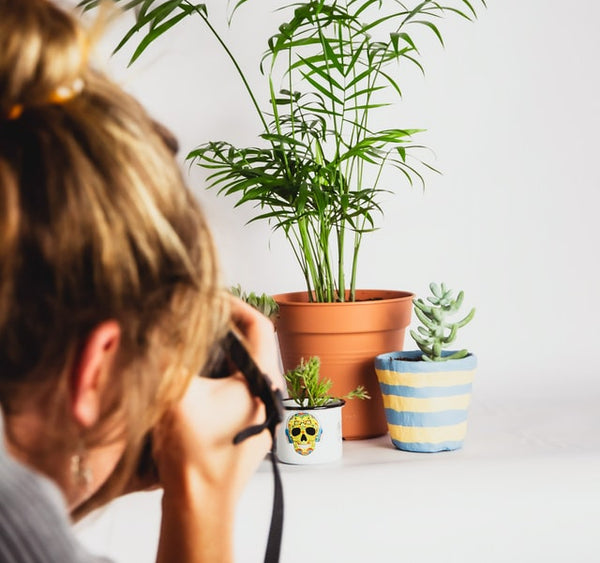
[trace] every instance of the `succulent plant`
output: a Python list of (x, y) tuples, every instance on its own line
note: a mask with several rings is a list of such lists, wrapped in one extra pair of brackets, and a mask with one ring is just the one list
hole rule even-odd
[[(318, 356), (314, 356), (305, 362), (303, 358), (298, 366), (284, 374), (285, 379), (287, 383), (289, 396), (300, 406), (304, 408), (309, 407), (317, 407), (327, 405), (329, 402), (338, 399), (328, 394), (332, 385), (332, 381), (328, 379), (321, 379), (320, 374), (320, 360)], [(370, 397), (364, 386), (359, 386), (355, 389), (346, 395), (341, 399), (369, 399)]]
[(264, 293), (260, 295), (258, 295), (253, 292), (248, 293), (244, 292), (239, 284), (230, 288), (230, 292), (235, 296), (241, 299), (259, 311), (273, 321), (274, 321), (278, 314), (279, 306), (272, 297)]
[(475, 313), (474, 307), (464, 318), (456, 322), (450, 322), (449, 317), (457, 313), (462, 305), (465, 293), (461, 290), (455, 298), (452, 290), (448, 289), (444, 283), (439, 284), (431, 283), (429, 287), (432, 295), (426, 298), (429, 303), (420, 298), (414, 300), (414, 311), (422, 326), (417, 326), (417, 331), (411, 330), (410, 334), (423, 354), (422, 359), (426, 361), (444, 361), (463, 358), (467, 356), (469, 352), (465, 349), (459, 350), (450, 354), (443, 354), (443, 349), (448, 347), (455, 340), (458, 329), (470, 322)]

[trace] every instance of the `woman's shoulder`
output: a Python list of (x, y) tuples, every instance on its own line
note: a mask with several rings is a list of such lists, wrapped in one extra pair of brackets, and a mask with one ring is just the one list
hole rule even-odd
[(5, 448), (2, 418), (0, 413), (0, 561), (8, 561), (16, 563), (23, 561), (40, 562), (89, 563), (106, 562), (89, 554), (78, 543), (72, 532), (63, 498), (58, 489), (52, 482), (22, 465), (10, 457)]

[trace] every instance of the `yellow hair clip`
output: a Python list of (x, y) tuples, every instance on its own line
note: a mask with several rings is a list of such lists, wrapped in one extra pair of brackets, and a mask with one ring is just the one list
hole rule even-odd
[(19, 104), (15, 104), (17, 105), (12, 106), (7, 115), (8, 120), (14, 120), (19, 118), (23, 112), (23, 105)]
[[(84, 82), (82, 78), (76, 78), (71, 85), (58, 87), (50, 95), (46, 103), (51, 104), (62, 104), (70, 100), (79, 94), (84, 89)], [(7, 115), (7, 120), (16, 120), (21, 116), (24, 110), (24, 104), (16, 104), (11, 107)]]
[(82, 78), (76, 78), (71, 85), (67, 86), (62, 86), (53, 91), (49, 97), (48, 103), (55, 104), (61, 104), (66, 102), (72, 99), (82, 91), (84, 86), (84, 82)]

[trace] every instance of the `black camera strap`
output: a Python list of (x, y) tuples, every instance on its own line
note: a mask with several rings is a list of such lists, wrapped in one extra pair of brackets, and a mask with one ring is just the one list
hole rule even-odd
[(239, 433), (234, 439), (234, 443), (239, 443), (247, 438), (260, 432), (267, 428), (271, 431), (273, 443), (272, 449), (269, 453), (273, 471), (274, 483), (273, 504), (269, 535), (267, 545), (264, 562), (267, 563), (278, 563), (280, 556), (281, 543), (283, 528), (283, 489), (277, 461), (274, 453), (276, 440), (274, 427), (277, 423), (272, 428), (268, 417), (264, 424), (251, 427)]
[(280, 390), (273, 390), (269, 380), (260, 370), (235, 332), (231, 330), (226, 336), (222, 346), (228, 357), (245, 376), (251, 393), (262, 400), (265, 406), (266, 416), (263, 423), (250, 427), (240, 432), (235, 436), (233, 442), (237, 444), (252, 436), (256, 435), (268, 428), (272, 438), (272, 447), (269, 453), (273, 471), (274, 481), (273, 506), (269, 534), (264, 563), (278, 563), (280, 556), (283, 527), (283, 489), (277, 460), (275, 455), (276, 433), (276, 427), (283, 418), (282, 396)]
[[(266, 415), (263, 423), (244, 429), (234, 437), (233, 442), (237, 444), (268, 429), (272, 437), (272, 446), (269, 455), (272, 465), (274, 480), (273, 507), (264, 563), (278, 563), (280, 556), (283, 527), (283, 516), (284, 510), (282, 482), (275, 453), (276, 435), (276, 428), (283, 418), (283, 409), (282, 396), (280, 390), (273, 390), (269, 380), (260, 370), (250, 355), (243, 343), (242, 338), (233, 327), (221, 342), (219, 348), (214, 350), (214, 356), (207, 364), (205, 371), (200, 374), (205, 377), (216, 378), (223, 378), (232, 375), (232, 363), (243, 374), (247, 382), (250, 392), (264, 403)], [(158, 473), (152, 455), (152, 437), (149, 433), (144, 442), (140, 459), (138, 471), (141, 476), (146, 476), (150, 470), (154, 475), (154, 480), (159, 481)]]

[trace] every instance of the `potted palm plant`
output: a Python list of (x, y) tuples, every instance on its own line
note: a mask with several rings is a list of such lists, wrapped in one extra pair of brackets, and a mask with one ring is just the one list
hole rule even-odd
[(416, 331), (409, 331), (420, 349), (409, 351), (396, 351), (379, 355), (375, 358), (375, 368), (381, 386), (389, 431), (393, 443), (398, 449), (417, 452), (434, 452), (458, 449), (463, 444), (467, 428), (467, 416), (477, 358), (465, 349), (455, 350), (446, 350), (455, 340), (458, 329), (470, 322), (476, 310), (472, 309), (460, 320), (452, 322), (451, 317), (459, 311), (465, 294), (461, 291), (456, 295), (443, 284), (430, 284), (431, 294), (426, 301), (419, 298), (414, 301), (415, 314), (421, 323)]
[(331, 395), (332, 381), (320, 376), (320, 361), (318, 357), (311, 357), (306, 363), (303, 358), (299, 365), (285, 374), (289, 398), (283, 400), (284, 419), (278, 428), (278, 437), (276, 441), (276, 454), (281, 462), (302, 465), (330, 462), (339, 459), (342, 454), (342, 425), (341, 412), (348, 399), (370, 399), (369, 395), (363, 387), (359, 387), (340, 398)]
[[(402, 95), (397, 71), (407, 64), (423, 69), (417, 45), (421, 29), (432, 33), (443, 44), (438, 22), (448, 14), (471, 20), (477, 15), (473, 0), (420, 1), (409, 4), (393, 0), (300, 0), (278, 7), (284, 21), (275, 33), (268, 33), (267, 49), (259, 65), (270, 94), (266, 107), (261, 107), (242, 68), (227, 43), (210, 20), (206, 4), (171, 0), (121, 0), (125, 9), (134, 11), (137, 18), (117, 49), (141, 32), (142, 37), (131, 59), (135, 60), (149, 45), (190, 15), (201, 21), (230, 58), (254, 106), (261, 131), (256, 146), (238, 147), (224, 140), (208, 141), (189, 153), (190, 160), (208, 171), (209, 186), (236, 200), (236, 205), (251, 204), (258, 210), (252, 221), (266, 220), (287, 238), (304, 280), (305, 291), (274, 295), (279, 307), (277, 329), (284, 369), (292, 369), (304, 357), (320, 355), (323, 374), (332, 379), (334, 393), (341, 395), (358, 385), (364, 385), (375, 400), (344, 408), (345, 438), (361, 438), (385, 434), (386, 424), (372, 358), (382, 351), (401, 348), (410, 318), (413, 294), (407, 291), (360, 290), (357, 286), (360, 252), (364, 236), (376, 229), (382, 193), (390, 190), (382, 185), (385, 167), (393, 167), (406, 184), (424, 183), (423, 171), (429, 166), (421, 160), (414, 138), (420, 130), (397, 125), (375, 130), (372, 117)], [(238, 0), (232, 12), (245, 9), (250, 0)], [(90, 9), (98, 0), (82, 0), (79, 5)]]

